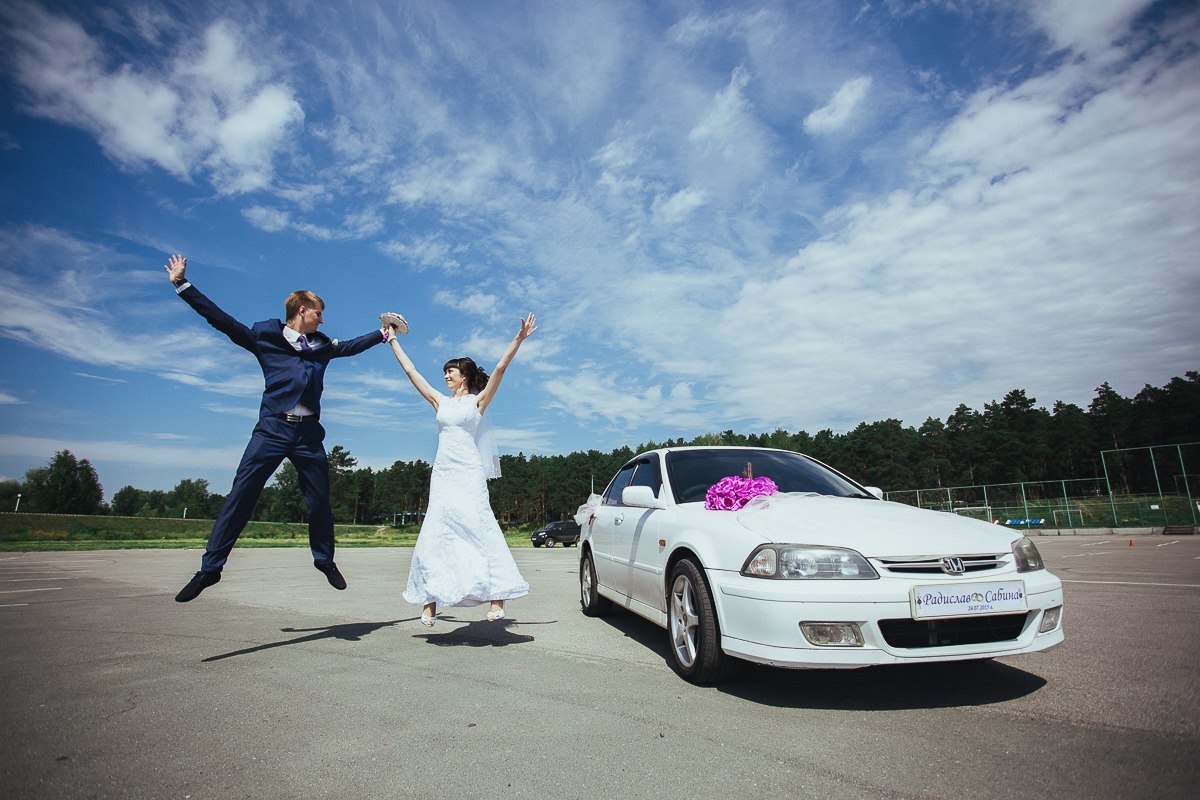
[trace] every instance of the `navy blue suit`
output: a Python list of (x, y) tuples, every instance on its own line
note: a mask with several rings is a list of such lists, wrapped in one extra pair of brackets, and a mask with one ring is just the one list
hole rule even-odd
[[(332, 564), (334, 553), (334, 527), (329, 495), (329, 467), (323, 443), (325, 432), (319, 420), (324, 373), (330, 359), (356, 355), (384, 341), (378, 330), (343, 343), (330, 339), (318, 331), (305, 336), (315, 349), (297, 352), (283, 335), (283, 322), (273, 318), (248, 327), (223, 311), (193, 286), (186, 286), (178, 294), (212, 326), (255, 356), (263, 371), (265, 383), (258, 420), (239, 465), (231, 489), (215, 521), (202, 560), (202, 571), (220, 573), (234, 544), (249, 520), (266, 482), (286, 457), (295, 465), (309, 514), (309, 539), (316, 566)], [(283, 416), (300, 403), (314, 413), (300, 422), (287, 422)]]

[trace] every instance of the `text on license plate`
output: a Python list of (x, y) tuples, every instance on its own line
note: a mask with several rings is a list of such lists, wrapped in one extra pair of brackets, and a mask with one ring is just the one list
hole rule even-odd
[(913, 587), (911, 591), (912, 618), (917, 619), (1017, 612), (1028, 610), (1023, 580), (985, 583), (924, 585)]

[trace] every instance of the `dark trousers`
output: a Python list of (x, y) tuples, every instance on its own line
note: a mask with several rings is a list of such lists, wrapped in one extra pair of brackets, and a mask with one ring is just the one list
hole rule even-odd
[(239, 465), (230, 491), (214, 523), (202, 561), (202, 571), (220, 572), (250, 517), (266, 483), (286, 457), (295, 465), (308, 510), (310, 547), (316, 564), (332, 563), (334, 555), (334, 528), (330, 497), (328, 460), (323, 445), (325, 431), (317, 419), (311, 416), (298, 423), (290, 423), (279, 417), (259, 418)]

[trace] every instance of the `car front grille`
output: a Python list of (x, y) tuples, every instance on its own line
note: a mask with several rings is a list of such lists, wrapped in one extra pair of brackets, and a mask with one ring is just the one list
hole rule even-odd
[(889, 646), (898, 648), (913, 649), (967, 645), (1016, 640), (1020, 635), (1030, 612), (1012, 614), (932, 620), (894, 619), (880, 620), (878, 624), (881, 633)]
[[(877, 562), (883, 569), (890, 573), (900, 575), (941, 575), (950, 574), (943, 567), (942, 557), (914, 560), (892, 560), (882, 559)], [(974, 555), (970, 556), (958, 556), (962, 561), (965, 573), (979, 573), (997, 569), (1005, 565), (1005, 555)]]

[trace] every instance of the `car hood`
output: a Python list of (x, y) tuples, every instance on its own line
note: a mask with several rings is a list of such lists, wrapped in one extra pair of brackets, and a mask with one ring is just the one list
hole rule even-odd
[[(868, 557), (884, 558), (1005, 553), (1023, 534), (999, 526), (949, 513), (922, 509), (894, 502), (793, 493), (758, 499), (740, 511), (732, 512), (740, 526), (773, 542), (831, 545), (853, 549)], [(705, 512), (719, 515), (731, 512)]]

